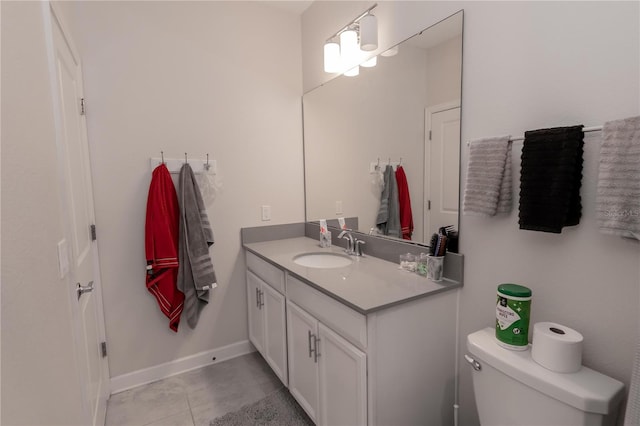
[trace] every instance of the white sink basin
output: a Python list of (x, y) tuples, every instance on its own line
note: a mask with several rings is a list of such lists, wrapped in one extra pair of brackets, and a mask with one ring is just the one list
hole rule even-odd
[(306, 253), (298, 255), (293, 258), (293, 262), (301, 266), (313, 268), (339, 268), (348, 266), (352, 264), (352, 260), (349, 256), (336, 253), (319, 252), (315, 253)]

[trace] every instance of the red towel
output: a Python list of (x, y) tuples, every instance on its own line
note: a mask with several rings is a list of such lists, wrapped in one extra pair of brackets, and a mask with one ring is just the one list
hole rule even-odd
[(410, 240), (414, 229), (412, 214), (411, 203), (408, 182), (402, 166), (398, 166), (396, 170), (396, 178), (398, 189), (399, 208), (401, 231), (403, 239)]
[(169, 328), (177, 333), (181, 313), (183, 309), (184, 294), (177, 289), (178, 251), (179, 207), (176, 191), (169, 172), (165, 165), (162, 164), (154, 169), (148, 195), (145, 230), (145, 246), (147, 265), (146, 285), (149, 292), (155, 296), (161, 310), (169, 319)]

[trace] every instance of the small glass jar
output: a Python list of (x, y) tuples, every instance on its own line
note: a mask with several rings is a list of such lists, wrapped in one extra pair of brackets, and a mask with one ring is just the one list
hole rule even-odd
[(427, 276), (428, 266), (428, 254), (424, 253), (421, 253), (418, 258), (417, 261), (416, 272), (421, 276)]
[(416, 256), (410, 253), (405, 253), (407, 254), (401, 254), (400, 257), (400, 269), (407, 270), (405, 271), (415, 272), (416, 270), (417, 259)]

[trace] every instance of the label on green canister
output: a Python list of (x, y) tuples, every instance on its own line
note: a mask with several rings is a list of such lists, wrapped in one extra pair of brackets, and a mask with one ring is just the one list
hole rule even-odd
[(530, 314), (530, 308), (532, 293), (529, 288), (515, 284), (502, 284), (498, 286), (496, 310), (496, 338), (498, 343), (503, 347), (514, 350), (526, 350), (528, 346), (528, 337)]

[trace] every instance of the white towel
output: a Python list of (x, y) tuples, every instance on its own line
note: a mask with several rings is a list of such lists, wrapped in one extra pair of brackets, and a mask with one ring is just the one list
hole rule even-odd
[(640, 116), (607, 122), (603, 126), (602, 136), (603, 140), (600, 155), (596, 211), (600, 232), (631, 238), (640, 239)]
[(481, 139), (469, 143), (470, 153), (467, 172), (464, 196), (463, 215), (493, 216), (499, 214), (508, 214), (512, 208), (512, 160), (510, 135)]

